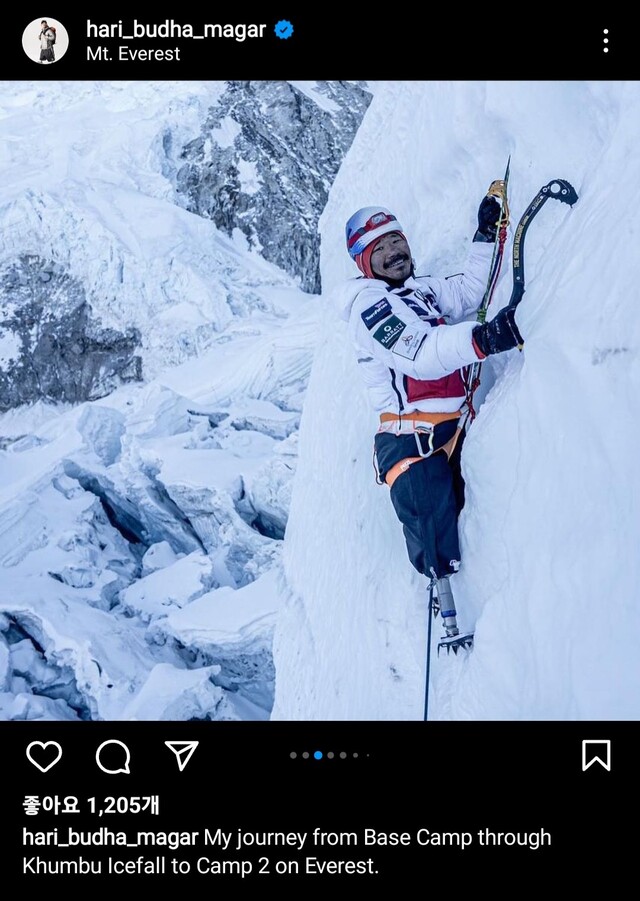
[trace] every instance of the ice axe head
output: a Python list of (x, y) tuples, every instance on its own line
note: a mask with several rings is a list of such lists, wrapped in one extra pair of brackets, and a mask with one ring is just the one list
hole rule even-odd
[(571, 184), (567, 181), (563, 179), (554, 179), (541, 189), (541, 193), (546, 197), (556, 199), (572, 206), (578, 199), (577, 193)]

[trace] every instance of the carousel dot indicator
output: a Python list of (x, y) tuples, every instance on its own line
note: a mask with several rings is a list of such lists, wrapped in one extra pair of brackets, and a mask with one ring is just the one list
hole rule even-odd
[(318, 760), (322, 759), (323, 755), (322, 751), (316, 750), (313, 755), (316, 760)]

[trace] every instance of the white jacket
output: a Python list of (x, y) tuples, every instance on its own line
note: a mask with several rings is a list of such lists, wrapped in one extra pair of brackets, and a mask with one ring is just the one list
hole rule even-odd
[(481, 303), (487, 283), (494, 244), (477, 242), (472, 244), (462, 273), (443, 279), (424, 277), (409, 277), (401, 287), (390, 287), (385, 281), (362, 278), (351, 279), (336, 293), (335, 300), (341, 315), (349, 324), (349, 332), (356, 349), (358, 363), (376, 413), (406, 413), (413, 410), (428, 412), (452, 412), (460, 408), (465, 398), (460, 369), (479, 360), (472, 343), (472, 331), (477, 321), (459, 321), (475, 311)]

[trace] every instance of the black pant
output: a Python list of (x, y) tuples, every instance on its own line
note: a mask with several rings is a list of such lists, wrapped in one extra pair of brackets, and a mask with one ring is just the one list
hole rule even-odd
[[(410, 466), (408, 470), (396, 479), (391, 489), (391, 500), (397, 515), (402, 524), (409, 557), (412, 564), (419, 572), (431, 578), (433, 569), (437, 578), (449, 575), (457, 570), (460, 559), (460, 553), (457, 522), (459, 513), (464, 503), (464, 483), (460, 469), (460, 457), (463, 435), (461, 435), (450, 461), (442, 451)], [(415, 449), (412, 454), (403, 451), (408, 446), (405, 436), (400, 438), (386, 434), (383, 443), (388, 460), (393, 451), (389, 441), (400, 441), (397, 453), (401, 454), (400, 459), (407, 456), (415, 456)]]

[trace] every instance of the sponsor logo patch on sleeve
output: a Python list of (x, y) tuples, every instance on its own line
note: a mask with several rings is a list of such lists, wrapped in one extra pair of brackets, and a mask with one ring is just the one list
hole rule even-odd
[(407, 325), (394, 315), (391, 315), (373, 334), (373, 338), (381, 344), (386, 349), (392, 349)]
[(396, 342), (392, 352), (398, 356), (414, 361), (418, 351), (426, 336), (424, 331), (411, 331), (408, 327), (400, 338)]
[(386, 299), (382, 299), (372, 306), (362, 312), (361, 317), (368, 330), (372, 330), (375, 325), (385, 318), (392, 315), (392, 309), (389, 303)]

